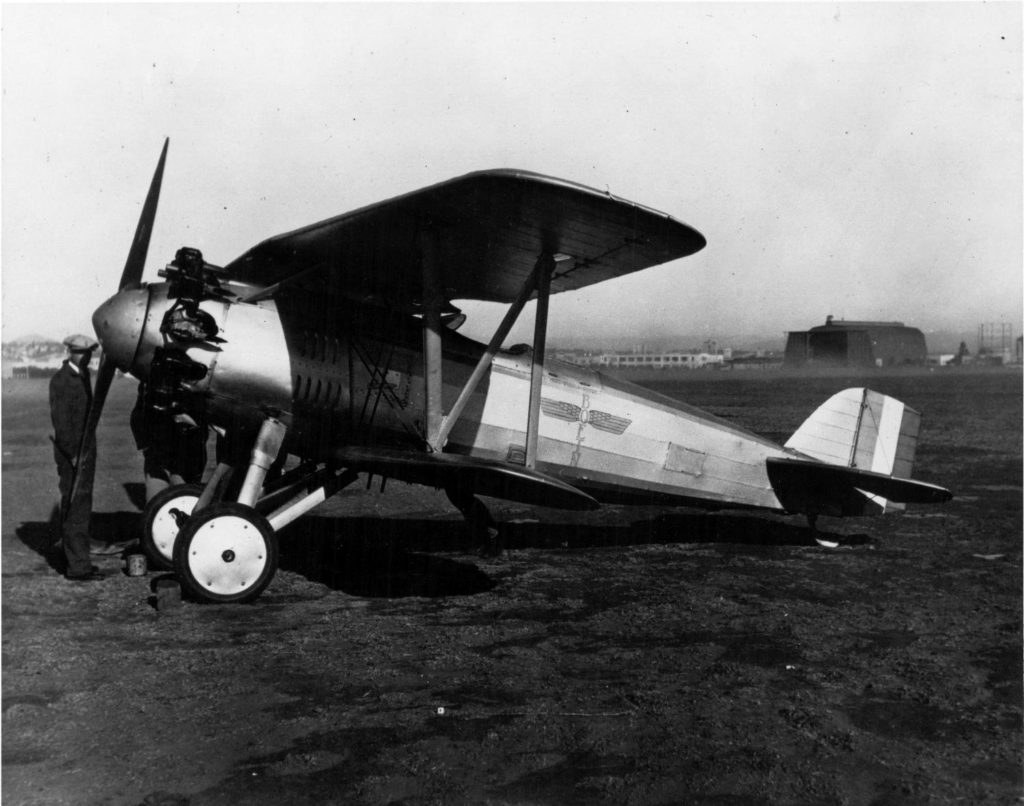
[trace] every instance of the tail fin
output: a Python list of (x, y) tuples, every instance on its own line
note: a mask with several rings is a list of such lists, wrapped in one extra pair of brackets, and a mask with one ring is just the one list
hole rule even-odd
[[(904, 479), (910, 479), (916, 452), (920, 415), (900, 401), (865, 388), (850, 388), (837, 393), (818, 408), (798, 429), (786, 443), (785, 447), (830, 464), (873, 472)], [(890, 501), (878, 495), (864, 493), (886, 512), (904, 509), (904, 505)]]

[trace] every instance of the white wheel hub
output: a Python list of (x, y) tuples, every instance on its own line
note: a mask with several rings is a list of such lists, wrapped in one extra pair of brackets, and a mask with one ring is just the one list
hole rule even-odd
[(198, 585), (213, 594), (222, 595), (238, 594), (257, 583), (268, 562), (266, 542), (259, 529), (245, 518), (233, 515), (225, 515), (209, 520), (197, 529), (188, 547), (186, 561), (191, 574)]
[(172, 562), (175, 543), (180, 530), (179, 521), (179, 513), (187, 517), (191, 514), (198, 499), (194, 494), (185, 494), (173, 498), (160, 507), (152, 520), (151, 537), (153, 545), (160, 554), (168, 563)]

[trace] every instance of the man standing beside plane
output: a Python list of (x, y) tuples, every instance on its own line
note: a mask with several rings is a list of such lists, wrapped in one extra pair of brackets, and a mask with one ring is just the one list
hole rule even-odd
[(89, 367), (97, 342), (83, 335), (73, 335), (64, 340), (68, 353), (61, 367), (49, 382), (49, 399), (52, 423), (54, 428), (54, 455), (57, 466), (61, 499), (59, 518), (61, 543), (66, 563), (65, 577), (74, 581), (96, 581), (104, 577), (90, 562), (90, 543), (93, 485), (96, 461), (95, 433), (89, 433), (83, 441), (92, 400), (92, 390)]

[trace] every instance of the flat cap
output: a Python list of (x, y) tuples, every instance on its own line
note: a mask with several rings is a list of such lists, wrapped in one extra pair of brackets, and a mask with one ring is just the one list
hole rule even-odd
[(93, 339), (81, 334), (75, 334), (66, 338), (63, 343), (67, 348), (73, 352), (88, 352), (94, 350), (99, 344)]

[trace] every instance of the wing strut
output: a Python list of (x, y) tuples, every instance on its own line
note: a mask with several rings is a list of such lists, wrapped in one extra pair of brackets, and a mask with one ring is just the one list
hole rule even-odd
[(531, 382), (526, 439), (526, 468), (536, 468), (539, 420), (551, 280), (556, 264), (554, 257), (546, 253), (540, 256), (531, 275), (527, 278), (466, 383), (448, 416), (442, 414), (442, 372), (441, 313), (445, 301), (434, 259), (433, 240), (427, 236), (420, 239), (424, 290), (423, 299), (423, 327), (425, 399), (427, 442), (435, 452), (441, 452), (451, 431), (508, 333), (532, 294), (536, 290), (538, 299), (535, 319)]
[(444, 442), (440, 439), (443, 413), (442, 406), (442, 360), (441, 313), (444, 303), (444, 295), (440, 285), (439, 273), (436, 258), (436, 234), (428, 232), (420, 238), (423, 279), (423, 340), (425, 396), (426, 442), (436, 452), (440, 452)]
[(539, 260), (535, 269), (538, 299), (535, 319), (531, 382), (529, 403), (525, 453), (525, 466), (529, 469), (536, 469), (540, 408), (543, 377), (551, 277), (556, 263), (550, 254), (543, 254)]
[(449, 413), (443, 419), (438, 443), (443, 446), (455, 424), (457, 423), (480, 381), (489, 369), (494, 358), (536, 287), (537, 268), (534, 269), (523, 284), (518, 294), (499, 325)]

